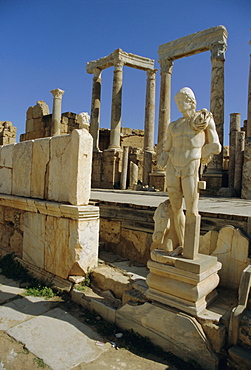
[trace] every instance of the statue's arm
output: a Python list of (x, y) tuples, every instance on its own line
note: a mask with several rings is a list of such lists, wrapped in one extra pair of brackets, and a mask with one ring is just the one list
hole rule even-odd
[(162, 145), (162, 149), (158, 156), (157, 161), (157, 168), (162, 169), (163, 169), (166, 167), (170, 149), (171, 151), (172, 143), (172, 139), (170, 129), (168, 126), (167, 138), (166, 140)]
[(219, 137), (218, 136), (213, 118), (211, 118), (207, 127), (205, 131), (206, 139), (205, 144), (202, 148), (201, 157), (201, 161), (203, 164), (207, 164), (211, 161), (212, 157), (212, 155), (221, 153), (221, 145), (219, 141)]

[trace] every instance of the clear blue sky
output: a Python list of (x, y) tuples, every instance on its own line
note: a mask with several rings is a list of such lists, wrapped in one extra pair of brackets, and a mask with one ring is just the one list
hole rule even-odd
[[(117, 0), (0, 0), (0, 34), (1, 46), (0, 69), (0, 120), (10, 120), (18, 129), (18, 137), (25, 132), (25, 118), (28, 107), (36, 104), (37, 100), (44, 100), (52, 110), (53, 97), (49, 90), (57, 88), (64, 89), (62, 112), (70, 111), (77, 113), (84, 111), (90, 112), (92, 83), (92, 75), (87, 74), (85, 68), (87, 62), (110, 54), (117, 48), (155, 60), (155, 68), (159, 69), (158, 58), (158, 49), (159, 45), (202, 30), (219, 25), (224, 25), (229, 33), (225, 67), (225, 143), (228, 143), (229, 113), (240, 112), (243, 120), (247, 118), (247, 98), (251, 31), (251, 0), (243, 0)], [(211, 67), (209, 51), (187, 58), (183, 58), (175, 62), (173, 70), (172, 85), (172, 97), (182, 86), (190, 86), (197, 96), (197, 108), (209, 107), (210, 77)], [(143, 129), (144, 119), (146, 76), (145, 72), (124, 67), (124, 75), (122, 116), (122, 126)], [(113, 69), (109, 68), (102, 73), (101, 127), (110, 128), (110, 119)], [(156, 136), (158, 117), (160, 77), (158, 71), (156, 90)], [(172, 98), (171, 120), (177, 119), (179, 114)]]

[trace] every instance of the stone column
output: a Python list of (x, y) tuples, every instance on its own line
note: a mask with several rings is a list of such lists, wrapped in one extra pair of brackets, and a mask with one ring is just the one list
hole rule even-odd
[(240, 197), (241, 193), (242, 181), (242, 175), (244, 158), (245, 140), (245, 131), (239, 131), (238, 133), (237, 131), (236, 150), (235, 169), (234, 181), (234, 185), (235, 195), (239, 197)]
[(143, 184), (149, 184), (149, 175), (152, 170), (152, 155), (154, 152), (154, 130), (155, 108), (155, 86), (156, 78), (155, 80), (157, 70), (148, 70), (147, 73), (148, 79), (147, 77), (146, 96), (145, 116), (144, 135), (144, 147), (143, 170)]
[[(170, 108), (171, 98), (170, 100), (171, 92), (171, 77), (172, 73), (173, 61), (169, 60), (164, 61), (160, 61), (161, 73), (160, 71), (161, 77), (160, 94), (159, 111), (158, 132), (157, 157), (159, 157), (163, 149), (167, 136), (167, 132), (168, 126), (170, 122)], [(150, 174), (150, 185), (162, 191), (166, 191), (166, 174), (164, 169), (157, 168), (155, 172)]]
[(128, 161), (129, 151), (129, 147), (127, 146), (128, 147), (123, 147), (123, 152), (122, 167), (121, 178), (120, 182), (120, 186), (121, 190), (125, 190), (126, 188), (127, 179), (128, 167)]
[(237, 146), (236, 148), (237, 140), (237, 134), (240, 129), (241, 116), (240, 113), (231, 113), (230, 116), (230, 140), (229, 163), (229, 177), (228, 175), (229, 181), (228, 185), (230, 188), (234, 188), (235, 168), (236, 162)]
[(112, 102), (111, 121), (110, 144), (108, 150), (116, 150), (121, 149), (120, 146), (120, 142), (121, 120), (121, 114), (122, 92), (122, 87), (123, 67), (123, 63), (121, 62), (117, 62), (114, 67), (113, 89), (112, 96)]
[(93, 138), (93, 151), (95, 152), (99, 152), (99, 139), (100, 117), (100, 110), (101, 88), (101, 80), (102, 82), (101, 76), (102, 70), (99, 68), (95, 68), (94, 71), (93, 83), (92, 92), (92, 99), (91, 112), (90, 129), (89, 131)]
[(131, 189), (136, 190), (136, 187), (138, 183), (138, 165), (131, 161), (130, 164), (130, 173), (129, 188)]
[(161, 75), (160, 98), (159, 109), (158, 135), (158, 145), (157, 154), (161, 153), (163, 146), (164, 142), (166, 141), (168, 124), (170, 123), (170, 107), (171, 85), (171, 79), (173, 63), (171, 59), (166, 61), (160, 61), (161, 71), (160, 73)]
[(50, 91), (53, 95), (54, 99), (53, 100), (53, 104), (52, 121), (51, 136), (56, 136), (60, 135), (61, 114), (62, 99), (62, 95), (66, 92), (58, 88)]
[[(251, 53), (250, 56), (250, 66), (249, 77), (248, 94), (248, 104), (247, 121), (247, 137), (251, 137)], [(251, 40), (250, 43), (251, 45)]]
[(144, 135), (144, 150), (147, 151), (153, 152), (154, 150), (154, 130), (155, 108), (155, 86), (156, 78), (155, 80), (157, 70), (149, 70), (147, 71), (147, 75), (146, 98), (145, 114)]
[[(223, 148), (224, 130), (224, 68), (226, 44), (217, 44), (212, 46), (211, 53), (212, 70), (211, 79), (211, 84), (210, 107), (210, 111), (212, 112), (220, 142)], [(223, 149), (220, 154), (214, 156), (208, 167), (208, 172), (217, 173), (222, 173), (223, 157)]]

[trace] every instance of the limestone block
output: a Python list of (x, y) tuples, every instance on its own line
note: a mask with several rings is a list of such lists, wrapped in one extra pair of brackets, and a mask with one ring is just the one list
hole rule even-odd
[(32, 116), (33, 111), (33, 107), (31, 105), (31, 108), (30, 106), (26, 112), (26, 119), (29, 120), (27, 119), (32, 119), (33, 115)]
[(21, 233), (19, 231), (15, 230), (13, 235), (10, 238), (10, 244), (11, 252), (14, 252), (17, 256), (22, 257), (23, 247), (23, 237)]
[(43, 131), (43, 123), (42, 118), (35, 118), (37, 119), (33, 119), (33, 130), (31, 131)]
[(26, 212), (24, 216), (24, 225), (23, 248), (23, 259), (28, 262), (29, 262), (38, 267), (44, 269), (45, 239), (45, 226), (46, 216), (30, 212)]
[(203, 235), (204, 236), (200, 236), (199, 247), (199, 253), (203, 254), (210, 255), (213, 253), (216, 248), (218, 236), (218, 231), (212, 230)]
[(11, 194), (12, 192), (12, 169), (8, 168), (1, 168), (0, 166), (0, 193), (7, 194)]
[(8, 144), (10, 145), (5, 145), (1, 147), (0, 152), (0, 167), (3, 167), (12, 168), (12, 156), (14, 145), (15, 144)]
[(72, 266), (69, 274), (74, 275), (83, 275), (89, 271), (93, 268), (97, 266), (98, 258), (98, 249), (99, 227), (99, 222), (98, 218), (91, 220), (82, 220), (76, 221), (70, 220), (69, 223), (70, 228), (69, 243), (69, 250), (74, 252), (74, 259), (72, 262)]
[(63, 202), (68, 202), (75, 205), (87, 205), (90, 197), (91, 181), (92, 146), (92, 136), (84, 129), (80, 130), (74, 130), (71, 135), (60, 136), (56, 136), (51, 139), (50, 163), (49, 168), (48, 199)]
[(131, 280), (129, 276), (125, 274), (120, 270), (116, 268), (112, 268), (108, 266), (104, 265), (100, 265), (92, 271), (92, 284), (100, 289), (104, 291), (111, 290), (116, 297), (121, 299), (125, 291), (132, 289), (132, 284), (130, 284)]
[(12, 188), (12, 194), (15, 195), (30, 197), (30, 186), (32, 163), (32, 159), (33, 141), (25, 141), (27, 142), (18, 143), (14, 146), (13, 151), (13, 165)]
[(238, 289), (241, 277), (242, 272), (250, 263), (250, 259), (248, 258), (249, 248), (249, 239), (242, 234), (240, 230), (235, 228), (232, 226), (226, 226), (221, 229), (218, 238), (216, 250), (211, 254), (217, 257), (222, 264), (222, 268), (219, 273), (220, 277), (221, 285), (228, 287), (232, 289)]
[(142, 257), (145, 253), (146, 251), (146, 247), (149, 250), (151, 243), (151, 235), (147, 233), (136, 230), (122, 228), (121, 232), (121, 236), (125, 239), (133, 243), (134, 246), (138, 253), (142, 255)]
[(116, 243), (116, 244), (120, 242), (121, 222), (111, 220), (102, 218), (100, 220), (100, 238), (104, 241), (106, 241), (112, 243)]
[(49, 108), (47, 104), (43, 101), (38, 101), (36, 105), (37, 106), (31, 107), (33, 108), (32, 113), (32, 118), (38, 118), (44, 116), (42, 115), (46, 115), (50, 114)]
[(32, 119), (27, 119), (26, 122), (26, 132), (30, 132), (34, 131), (33, 122), (35, 121), (31, 118)]
[(49, 150), (50, 138), (41, 139), (35, 140), (33, 145), (32, 160), (31, 184), (31, 197), (42, 199), (46, 198), (48, 192), (47, 188), (47, 184), (49, 156)]
[(0, 244), (1, 248), (7, 249), (7, 251), (10, 247), (10, 239), (13, 234), (13, 228), (5, 224), (6, 225), (1, 224), (0, 231)]
[(149, 303), (138, 306), (131, 306), (127, 304), (116, 311), (116, 324), (120, 327), (127, 330), (133, 329), (133, 331), (149, 338), (154, 344), (159, 346), (165, 351), (169, 351), (186, 361), (192, 360), (197, 362), (203, 369), (216, 369), (218, 364), (218, 359), (211, 349), (209, 343), (201, 326), (195, 318), (172, 309), (158, 307)]
[(74, 250), (73, 252), (69, 250), (69, 220), (67, 219), (52, 217), (47, 215), (45, 225), (45, 243), (44, 266), (45, 270), (50, 272), (58, 276), (63, 278), (67, 278), (70, 270), (72, 266), (72, 262), (74, 259)]

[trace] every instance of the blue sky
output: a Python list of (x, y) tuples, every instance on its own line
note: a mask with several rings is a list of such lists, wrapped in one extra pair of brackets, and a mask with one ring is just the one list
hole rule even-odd
[[(92, 83), (92, 75), (87, 74), (85, 68), (87, 62), (110, 54), (117, 48), (155, 60), (155, 68), (159, 69), (158, 58), (158, 49), (159, 45), (202, 30), (219, 25), (224, 25), (229, 33), (225, 67), (225, 144), (228, 144), (229, 114), (239, 112), (243, 120), (247, 118), (247, 103), (249, 64), (251, 49), (249, 42), (251, 38), (251, 0), (174, 0), (39, 0), (0, 0), (0, 39), (1, 44), (0, 73), (0, 120), (10, 120), (18, 129), (18, 137), (25, 132), (25, 118), (28, 107), (36, 104), (37, 100), (44, 100), (52, 110), (53, 97), (49, 90), (57, 88), (65, 90), (62, 106), (63, 113), (69, 111), (77, 113), (84, 111), (90, 112)], [(197, 100), (197, 108), (209, 107), (211, 65), (209, 51), (187, 58), (183, 58), (175, 62), (173, 69), (171, 119), (177, 119), (180, 115), (173, 101), (173, 96), (182, 86), (189, 86), (194, 90)], [(144, 121), (146, 72), (124, 67), (123, 83), (122, 126), (143, 129)], [(113, 69), (109, 68), (102, 73), (101, 127), (110, 128), (110, 119)], [(155, 130), (157, 138), (157, 129), (159, 102), (160, 75), (158, 70), (156, 88), (156, 121)]]

